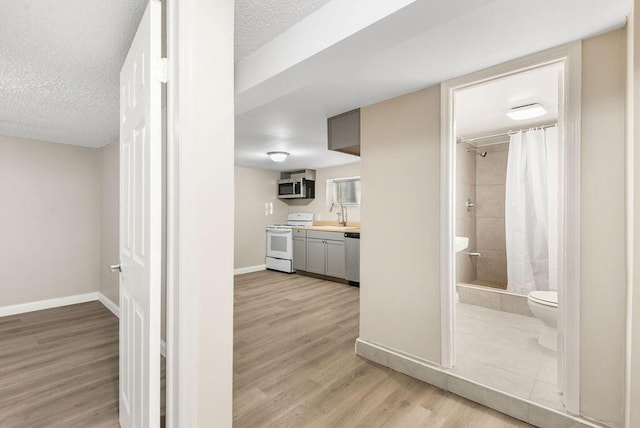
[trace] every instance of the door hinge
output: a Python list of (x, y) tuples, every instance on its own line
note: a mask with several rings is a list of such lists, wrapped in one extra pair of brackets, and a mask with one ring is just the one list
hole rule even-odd
[(163, 83), (167, 83), (167, 58), (158, 58), (154, 63), (153, 68), (154, 66), (154, 73), (156, 77), (159, 81)]

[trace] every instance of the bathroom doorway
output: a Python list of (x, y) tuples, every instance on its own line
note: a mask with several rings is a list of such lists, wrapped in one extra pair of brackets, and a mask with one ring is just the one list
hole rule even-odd
[(486, 386), (558, 411), (578, 412), (578, 324), (575, 320), (579, 305), (565, 303), (579, 301), (579, 290), (574, 272), (579, 255), (574, 252), (573, 239), (579, 230), (578, 197), (567, 189), (578, 189), (575, 171), (579, 171), (579, 139), (575, 133), (579, 110), (573, 78), (578, 50), (565, 47), (448, 82), (443, 85), (444, 124), (443, 157), (448, 198), (444, 198), (443, 229), (443, 252), (449, 255), (443, 275), (443, 364), (455, 374)]

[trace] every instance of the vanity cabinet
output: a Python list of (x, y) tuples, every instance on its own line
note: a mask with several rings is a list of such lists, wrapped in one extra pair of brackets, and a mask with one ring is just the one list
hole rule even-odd
[(330, 232), (307, 230), (306, 247), (306, 271), (309, 272), (333, 277), (343, 279), (345, 278), (345, 252), (344, 233), (338, 232)]

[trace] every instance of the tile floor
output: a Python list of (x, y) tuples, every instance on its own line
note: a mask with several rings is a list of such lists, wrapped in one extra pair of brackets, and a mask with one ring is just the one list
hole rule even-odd
[(556, 353), (541, 347), (537, 342), (540, 321), (534, 318), (467, 304), (458, 303), (456, 313), (456, 345), (457, 359), (453, 372), (477, 382), (554, 409), (562, 410), (561, 397), (557, 390), (557, 358)]

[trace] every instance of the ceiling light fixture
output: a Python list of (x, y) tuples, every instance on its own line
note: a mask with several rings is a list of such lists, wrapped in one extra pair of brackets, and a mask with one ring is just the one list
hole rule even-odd
[(272, 161), (277, 162), (281, 162), (285, 160), (290, 153), (282, 151), (271, 151), (273, 152), (268, 152), (267, 154)]
[(542, 116), (547, 113), (540, 103), (535, 103), (531, 104), (515, 107), (509, 110), (506, 114), (508, 117), (514, 120), (522, 120), (534, 118)]

